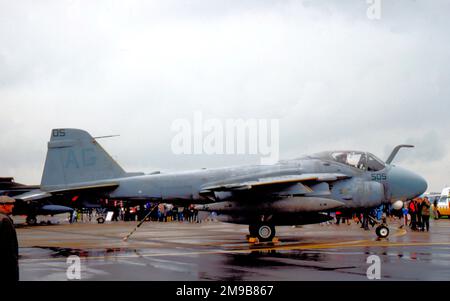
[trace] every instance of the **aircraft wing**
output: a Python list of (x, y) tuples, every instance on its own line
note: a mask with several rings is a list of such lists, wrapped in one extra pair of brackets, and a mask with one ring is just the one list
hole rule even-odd
[[(318, 173), (316, 174), (286, 175), (282, 176), (261, 178), (257, 180), (226, 184), (220, 185), (216, 185), (208, 186), (203, 188), (200, 193), (206, 193), (224, 191), (231, 191), (229, 192), (238, 191), (249, 190), (253, 189), (257, 187), (267, 187), (274, 186), (280, 184), (292, 184), (306, 182), (313, 182), (314, 184), (318, 184), (322, 182), (328, 182), (335, 181), (341, 179), (349, 178), (350, 176), (344, 174), (334, 173)], [(307, 193), (313, 191), (306, 185), (301, 185), (302, 189)]]
[(52, 189), (48, 190), (37, 189), (18, 195), (14, 196), (15, 199), (26, 201), (33, 201), (47, 198), (52, 196), (56, 194), (62, 194), (79, 193), (83, 191), (94, 190), (111, 190), (116, 188), (120, 185), (114, 181), (109, 183), (102, 183), (79, 185), (81, 184), (75, 185), (70, 185), (63, 188), (61, 187), (56, 187)]

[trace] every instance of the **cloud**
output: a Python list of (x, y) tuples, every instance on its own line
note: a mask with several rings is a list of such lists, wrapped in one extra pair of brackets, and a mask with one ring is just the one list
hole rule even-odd
[[(403, 163), (432, 162), (438, 162), (446, 158), (448, 151), (448, 145), (446, 139), (440, 136), (436, 130), (432, 130), (421, 135), (423, 136), (410, 137), (405, 140), (406, 144), (414, 145), (415, 148), (411, 150), (404, 150), (399, 153), (395, 161)], [(393, 146), (390, 148), (385, 148), (385, 154), (387, 155), (393, 150)]]
[[(101, 141), (122, 165), (131, 170), (176, 170), (260, 162), (256, 156), (176, 156), (170, 152), (171, 124), (176, 118), (192, 119), (194, 111), (201, 110), (206, 118), (278, 118), (280, 122), (280, 152), (285, 159), (325, 149), (367, 149), (383, 158), (395, 144), (410, 142), (418, 145), (408, 159), (399, 157), (399, 163), (429, 173), (424, 167), (430, 160), (443, 166), (447, 161), (445, 154), (450, 144), (444, 140), (450, 129), (450, 122), (444, 113), (450, 110), (450, 49), (446, 1), (382, 1), (381, 20), (373, 21), (367, 19), (367, 1), (354, 0), (343, 3), (332, 1), (95, 1), (48, 1), (37, 6), (31, 1), (12, 2), (0, 0), (0, 104), (2, 113), (0, 139), (1, 172), (26, 182), (38, 182), (45, 157), (45, 147), (52, 127), (82, 127), (95, 135), (121, 134), (119, 138)], [(448, 175), (443, 171), (432, 171), (441, 174), (430, 183), (431, 188), (443, 186)]]

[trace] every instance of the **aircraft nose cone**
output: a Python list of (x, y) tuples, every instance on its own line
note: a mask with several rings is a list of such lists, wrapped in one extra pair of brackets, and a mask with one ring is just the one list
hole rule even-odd
[(416, 196), (421, 195), (427, 190), (428, 186), (426, 181), (423, 177), (419, 175), (415, 175), (414, 183), (413, 183), (417, 190), (416, 191)]
[(391, 192), (391, 196), (394, 198), (406, 200), (411, 199), (418, 196), (422, 194), (426, 191), (428, 186), (426, 180), (421, 176), (405, 169), (398, 167), (392, 167), (390, 174), (389, 181)]

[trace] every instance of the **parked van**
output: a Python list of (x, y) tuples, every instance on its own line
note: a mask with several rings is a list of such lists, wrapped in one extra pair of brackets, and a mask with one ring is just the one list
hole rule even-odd
[(449, 205), (450, 199), (450, 187), (447, 187), (443, 189), (439, 200), (437, 206), (437, 218), (439, 218), (442, 216), (448, 216), (450, 219), (450, 203)]
[(439, 200), (441, 196), (441, 192), (428, 192), (430, 193), (426, 193), (422, 196), (424, 197), (428, 197), (429, 201), (430, 201), (431, 205), (433, 205), (435, 201), (439, 201)]

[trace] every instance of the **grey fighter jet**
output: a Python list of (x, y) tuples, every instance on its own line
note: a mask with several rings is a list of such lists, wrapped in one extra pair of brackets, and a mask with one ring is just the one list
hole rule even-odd
[[(407, 200), (424, 193), (427, 188), (427, 183), (421, 176), (391, 163), (401, 146), (396, 147), (385, 163), (371, 153), (358, 151), (329, 151), (291, 160), (281, 161), (273, 165), (262, 165), (209, 169), (167, 173), (156, 173), (147, 175), (127, 173), (112, 159), (92, 136), (85, 131), (78, 129), (54, 129), (51, 133), (45, 165), (40, 188), (15, 197), (24, 200), (34, 200), (61, 194), (83, 193), (100, 195), (104, 198), (153, 201), (185, 205), (196, 204), (198, 209), (216, 212), (224, 221), (249, 225), (250, 235), (262, 241), (271, 240), (275, 234), (275, 225), (299, 225), (323, 222), (330, 219), (327, 212), (336, 210), (370, 208), (386, 203)], [(377, 227), (377, 236), (386, 237), (390, 230), (384, 225)]]

